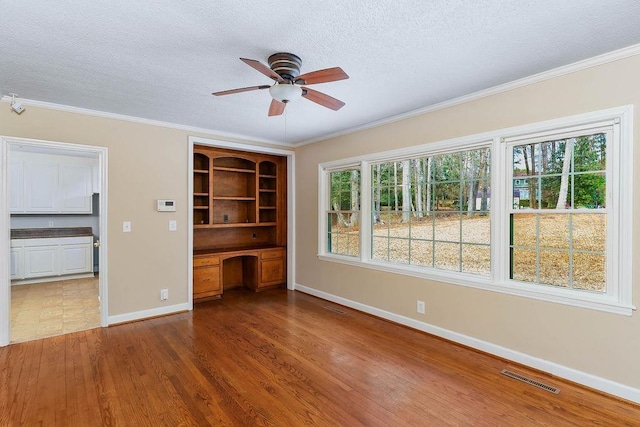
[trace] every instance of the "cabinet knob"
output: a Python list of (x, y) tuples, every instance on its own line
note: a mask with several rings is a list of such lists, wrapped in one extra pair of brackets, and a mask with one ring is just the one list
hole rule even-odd
[(97, 240), (97, 241), (93, 243), (93, 246), (96, 248), (100, 247), (100, 240)]

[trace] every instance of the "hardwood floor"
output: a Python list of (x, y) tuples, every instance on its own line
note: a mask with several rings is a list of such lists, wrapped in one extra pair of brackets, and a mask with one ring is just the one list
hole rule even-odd
[[(640, 425), (640, 407), (595, 393), (418, 332), (304, 294), (278, 289), (255, 294), (238, 288), (225, 293), (223, 299), (200, 304), (191, 312), (16, 344), (0, 349), (0, 425), (88, 426), (93, 425), (162, 426), (193, 425), (342, 425), (346, 426), (463, 425), (488, 426)], [(556, 395), (499, 374), (504, 367), (560, 388), (560, 393)]]

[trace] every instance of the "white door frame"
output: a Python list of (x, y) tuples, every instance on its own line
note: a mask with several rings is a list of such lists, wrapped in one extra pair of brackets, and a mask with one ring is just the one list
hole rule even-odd
[(99, 286), (101, 310), (101, 326), (108, 326), (108, 296), (107, 249), (108, 175), (108, 151), (107, 147), (101, 147), (32, 139), (0, 136), (0, 273), (0, 315), (0, 347), (10, 344), (10, 318), (11, 296), (9, 255), (10, 245), (10, 219), (8, 173), (8, 165), (9, 149), (11, 145), (31, 146), (80, 153), (90, 153), (98, 157), (100, 172), (100, 237), (99, 264), (100, 268), (99, 279)]
[(188, 298), (189, 310), (193, 309), (193, 197), (190, 197), (193, 193), (193, 145), (200, 145), (231, 149), (250, 152), (286, 156), (287, 160), (287, 271), (287, 289), (295, 290), (295, 154), (294, 150), (289, 150), (253, 145), (199, 137), (189, 136), (188, 157), (188, 171), (189, 175), (188, 188), (188, 222), (189, 226), (188, 237)]

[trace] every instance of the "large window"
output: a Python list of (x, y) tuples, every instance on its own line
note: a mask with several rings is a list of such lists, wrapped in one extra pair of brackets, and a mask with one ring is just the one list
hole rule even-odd
[(375, 260), (422, 266), (445, 270), (475, 273), (488, 276), (490, 272), (490, 151), (488, 147), (426, 157), (416, 157), (400, 161), (385, 162), (371, 165), (372, 186), (372, 243), (371, 258)]
[(521, 141), (511, 146), (513, 194), (510, 216), (510, 278), (520, 281), (602, 293), (606, 292), (606, 238), (608, 205), (607, 200), (607, 150), (612, 133), (606, 130), (575, 135), (558, 135), (540, 142), (532, 141)]
[(627, 314), (632, 312), (632, 174), (632, 107), (628, 106), (457, 139), (337, 161), (320, 165), (321, 209), (319, 256), (323, 259), (534, 298)]

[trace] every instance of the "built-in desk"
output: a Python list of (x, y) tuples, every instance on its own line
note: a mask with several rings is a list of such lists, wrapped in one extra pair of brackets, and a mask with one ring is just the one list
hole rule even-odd
[(239, 287), (246, 287), (255, 291), (286, 284), (286, 248), (274, 246), (246, 249), (200, 249), (194, 251), (193, 294), (194, 302), (216, 298), (220, 298), (224, 290)]

